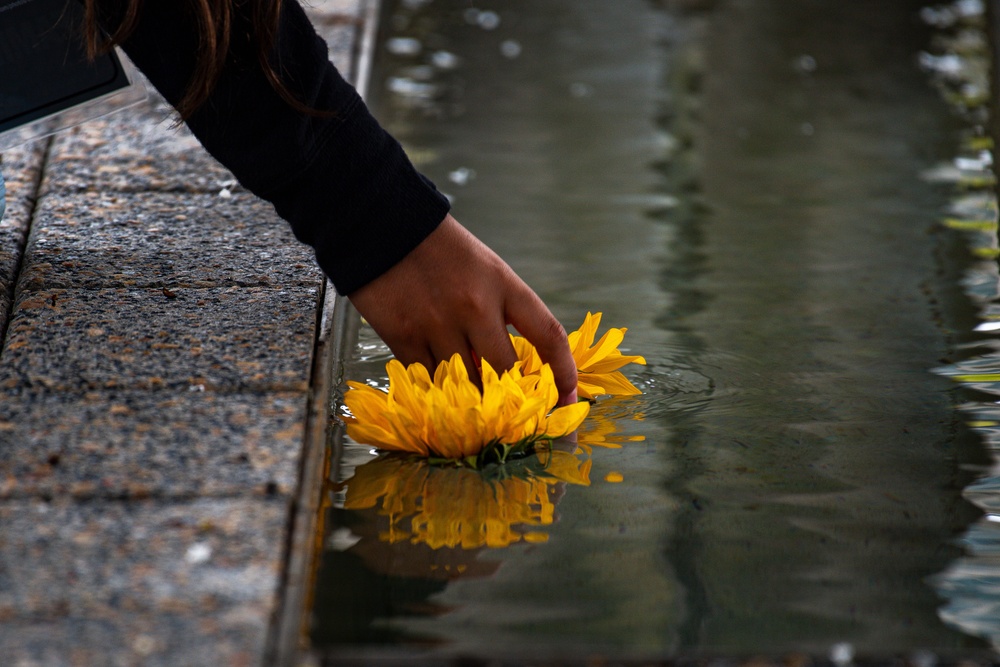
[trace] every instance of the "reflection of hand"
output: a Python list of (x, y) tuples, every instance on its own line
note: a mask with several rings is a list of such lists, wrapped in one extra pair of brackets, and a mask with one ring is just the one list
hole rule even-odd
[(542, 359), (551, 365), (562, 404), (576, 403), (576, 366), (567, 343), (566, 332), (540, 299), (503, 260), (448, 215), (436, 230), (389, 271), (349, 295), (351, 301), (403, 364), (421, 362), (430, 370), (457, 351), (472, 374), (475, 367), (473, 354), (485, 359), (498, 370), (508, 370), (517, 359), (506, 329), (509, 323), (536, 347)]

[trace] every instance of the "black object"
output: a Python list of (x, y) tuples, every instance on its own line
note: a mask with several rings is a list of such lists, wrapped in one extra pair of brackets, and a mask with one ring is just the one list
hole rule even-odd
[(124, 67), (113, 51), (90, 60), (86, 57), (81, 32), (83, 13), (82, 4), (65, 0), (0, 0), (0, 133), (35, 121), (129, 86), (130, 82)]

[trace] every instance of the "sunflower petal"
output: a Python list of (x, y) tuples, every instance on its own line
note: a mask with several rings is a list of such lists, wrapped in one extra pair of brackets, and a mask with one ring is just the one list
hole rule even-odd
[[(643, 393), (631, 383), (621, 372), (616, 371), (611, 373), (597, 374), (581, 374), (579, 382), (582, 385), (586, 384), (588, 391), (592, 396), (601, 395), (610, 395), (619, 396), (638, 395)], [(597, 389), (596, 394), (593, 388)]]
[(617, 348), (624, 339), (624, 333), (623, 329), (611, 328), (601, 338), (596, 345), (573, 357), (577, 360), (577, 366), (580, 371), (587, 371), (590, 364), (601, 360), (610, 355), (619, 355)]
[(589, 414), (590, 406), (585, 400), (576, 404), (560, 407), (553, 411), (546, 419), (545, 435), (555, 438), (563, 437), (575, 431)]

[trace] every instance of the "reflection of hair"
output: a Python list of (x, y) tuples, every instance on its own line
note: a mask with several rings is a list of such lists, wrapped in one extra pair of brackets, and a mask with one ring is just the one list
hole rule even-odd
[[(192, 76), (184, 95), (176, 106), (182, 118), (187, 119), (210, 95), (225, 65), (229, 52), (234, 0), (187, 0), (197, 23), (199, 47)], [(263, 72), (277, 93), (295, 109), (308, 113), (319, 113), (303, 103), (290, 92), (270, 63), (269, 55), (277, 34), (282, 0), (257, 0), (246, 4), (251, 26), (251, 38), (257, 58)], [(116, 26), (108, 26), (109, 34), (103, 38), (98, 19), (103, 17), (98, 7), (98, 0), (85, 0), (84, 28), (87, 53), (93, 57), (126, 40), (138, 23), (142, 0), (123, 0), (124, 9)], [(166, 0), (174, 3), (180, 0)]]

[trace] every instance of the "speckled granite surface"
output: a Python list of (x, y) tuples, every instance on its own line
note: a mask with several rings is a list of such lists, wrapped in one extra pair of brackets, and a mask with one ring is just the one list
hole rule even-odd
[(211, 158), (189, 132), (175, 127), (175, 119), (169, 106), (159, 98), (152, 98), (147, 103), (121, 113), (113, 114), (101, 120), (77, 126), (55, 136), (41, 194), (81, 192), (218, 192), (233, 179), (231, 173)]
[(309, 249), (296, 241), (288, 225), (278, 217), (271, 206), (242, 190), (225, 198), (215, 194), (120, 193), (105, 191), (40, 199), (20, 278), (23, 287), (40, 288), (162, 287), (261, 286), (315, 286), (322, 278)]
[(88, 391), (118, 389), (134, 389), (180, 391), (307, 391), (318, 299), (317, 287), (261, 288), (220, 287), (193, 289), (90, 289), (22, 290), (15, 301), (0, 367), (0, 389), (14, 394), (23, 390)]
[(0, 462), (0, 498), (190, 498), (208, 496), (286, 496), (293, 492), (305, 420), (305, 407), (300, 392), (223, 393), (210, 391), (130, 391), (114, 392), (48, 392), (5, 397), (0, 402), (0, 441), (4, 442), (4, 455)]
[(81, 502), (72, 499), (7, 501), (0, 504), (0, 523), (4, 528), (4, 539), (0, 546), (0, 650), (8, 664), (97, 665), (259, 665), (281, 570), (280, 548), (288, 510), (283, 499), (201, 499), (186, 501), (148, 500)]
[[(267, 647), (279, 611), (292, 502), (296, 493), (309, 412), (312, 369), (323, 280), (308, 248), (298, 243), (270, 206), (249, 194), (181, 128), (173, 127), (169, 109), (155, 95), (147, 103), (0, 155), (9, 190), (7, 214), (0, 224), (0, 515), (0, 654), (4, 665), (266, 665)], [(307, 8), (342, 71), (350, 73), (366, 0), (317, 0)]]

